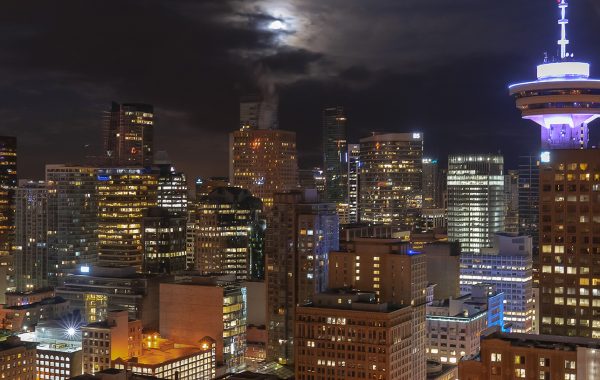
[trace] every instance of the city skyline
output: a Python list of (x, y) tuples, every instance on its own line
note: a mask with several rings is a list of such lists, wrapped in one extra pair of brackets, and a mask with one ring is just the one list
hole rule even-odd
[[(0, 69), (4, 74), (0, 94), (5, 100), (3, 134), (18, 135), (24, 159), (19, 162), (22, 178), (41, 178), (44, 166), (39, 163), (41, 156), (47, 163), (78, 162), (81, 155), (100, 152), (101, 116), (112, 101), (145, 102), (156, 106), (156, 150), (168, 150), (177, 166), (191, 178), (226, 174), (227, 134), (238, 127), (237, 111), (240, 96), (276, 89), (279, 96), (280, 128), (298, 132), (299, 161), (303, 168), (320, 163), (319, 143), (312, 140), (314, 134), (319, 133), (321, 108), (337, 104), (343, 105), (348, 115), (349, 143), (367, 136), (371, 131), (400, 132), (421, 131), (425, 136), (425, 155), (443, 160), (450, 153), (464, 153), (475, 144), (484, 154), (501, 152), (511, 157), (536, 151), (535, 133), (509, 109), (511, 101), (505, 97), (505, 84), (531, 77), (536, 63), (542, 62), (544, 50), (552, 55), (559, 30), (546, 20), (557, 18), (555, 7), (497, 1), (490, 5), (454, 4), (457, 10), (448, 17), (446, 6), (411, 2), (401, 6), (386, 2), (367, 11), (344, 38), (334, 32), (313, 45), (305, 43), (306, 25), (299, 21), (325, 13), (324, 20), (315, 20), (315, 29), (328, 31), (343, 15), (356, 20), (357, 3), (351, 2), (338, 17), (327, 13), (337, 2), (318, 8), (313, 0), (295, 0), (276, 6), (267, 1), (256, 1), (244, 6), (227, 0), (210, 9), (208, 2), (194, 8), (183, 2), (154, 2), (145, 7), (136, 29), (127, 28), (126, 16), (136, 10), (131, 2), (120, 3), (123, 16), (110, 13), (114, 3), (107, 1), (96, 6), (97, 19), (116, 17), (110, 28), (100, 22), (81, 24), (88, 10), (70, 1), (61, 2), (54, 11), (42, 4), (33, 11), (23, 11), (19, 5), (8, 6), (2, 13), (5, 26), (16, 31), (14, 43), (0, 43), (3, 59)], [(599, 6), (589, 1), (575, 3), (569, 12), (578, 25), (570, 31), (576, 53), (587, 61), (600, 62), (595, 50), (600, 38), (598, 22)], [(377, 42), (371, 47), (360, 47), (332, 58), (323, 45), (347, 41), (378, 18), (393, 37), (374, 30), (368, 38)], [(177, 59), (168, 61), (148, 52), (154, 64), (141, 70), (136, 62), (144, 58), (143, 51), (166, 52)], [(427, 99), (432, 90), (445, 101), (440, 112), (428, 113)], [(411, 30), (401, 24), (405, 14), (414, 14), (414, 23), (422, 23), (416, 38), (410, 38)], [(132, 42), (129, 51), (109, 42), (117, 34)], [(47, 11), (65, 18), (59, 27), (41, 17)], [(240, 61), (235, 54), (244, 49), (254, 52), (257, 58)], [(201, 36), (202, 32), (224, 36), (212, 42)], [(237, 22), (225, 23), (230, 12), (240, 18)], [(445, 145), (449, 137), (459, 137), (451, 148)], [(77, 39), (70, 38), (72, 29), (80, 33)], [(369, 59), (373, 54), (382, 57), (377, 63)], [(397, 88), (405, 88), (410, 96), (398, 93)], [(591, 142), (596, 145), (599, 137), (592, 134)], [(507, 168), (516, 168), (516, 162), (508, 162)]]

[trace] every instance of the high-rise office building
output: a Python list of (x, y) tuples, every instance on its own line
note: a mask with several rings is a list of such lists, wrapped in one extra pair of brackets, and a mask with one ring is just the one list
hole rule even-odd
[(419, 219), (422, 206), (422, 177), (423, 137), (421, 133), (391, 133), (387, 134), (377, 134), (360, 140), (360, 196), (359, 205), (361, 222), (384, 224), (390, 224), (411, 228)]
[(203, 196), (207, 196), (210, 192), (216, 188), (229, 186), (229, 177), (213, 177), (203, 178), (197, 177), (195, 183), (195, 198), (196, 200)]
[(99, 243), (99, 263), (104, 265), (133, 266), (141, 271), (143, 254), (142, 233), (142, 220), (145, 209), (156, 206), (157, 200), (157, 176), (148, 169), (142, 168), (98, 168), (97, 177), (98, 183), (97, 187), (98, 191), (99, 223), (98, 233)]
[(347, 202), (347, 177), (348, 176), (347, 155), (346, 118), (343, 107), (339, 106), (325, 108), (322, 113), (322, 140), (323, 162), (323, 168), (325, 176), (325, 200), (338, 204)]
[(11, 253), (15, 240), (15, 191), (17, 187), (17, 142), (16, 137), (4, 136), (0, 136), (0, 256), (5, 256)]
[(152, 207), (145, 210), (142, 221), (142, 233), (143, 253), (142, 272), (147, 273), (170, 273), (184, 270), (187, 268), (186, 241), (186, 230), (187, 218), (183, 215), (169, 211), (168, 209), (159, 207)]
[(229, 176), (232, 186), (240, 187), (248, 190), (255, 196), (261, 199), (267, 208), (272, 206), (275, 193), (296, 189), (298, 185), (298, 175), (296, 141), (296, 133), (287, 131), (263, 129), (253, 129), (245, 126), (230, 134), (229, 145), (230, 161)]
[(97, 180), (95, 168), (91, 167), (64, 165), (46, 165), (46, 181), (51, 191), (48, 198), (48, 221), (50, 232), (48, 239), (49, 248), (48, 281), (51, 286), (58, 286), (68, 274), (73, 273), (82, 265), (90, 265), (96, 263), (98, 258), (98, 200), (96, 188)]
[(328, 203), (319, 203), (315, 190), (275, 194), (275, 202), (268, 214), (265, 245), (267, 296), (267, 327), (269, 331), (269, 340), (267, 348), (267, 360), (276, 360), (282, 363), (292, 363), (294, 356), (294, 318), (296, 305), (311, 301), (313, 294), (327, 290), (327, 275), (328, 253), (339, 248), (339, 225), (335, 205)]
[(347, 200), (348, 206), (348, 215), (349, 223), (359, 223), (359, 182), (360, 160), (360, 144), (348, 144), (348, 180), (347, 184), (348, 188), (347, 192), (348, 196)]
[(243, 96), (240, 100), (240, 128), (249, 127), (253, 129), (269, 130), (270, 129), (278, 129), (278, 102), (276, 96), (247, 95), (249, 96)]
[(519, 156), (519, 173), (518, 196), (519, 234), (533, 237), (533, 250), (534, 264), (538, 262), (539, 248), (539, 172), (540, 158), (538, 154), (535, 156)]
[(385, 302), (395, 305), (410, 307), (411, 317), (411, 330), (412, 357), (410, 361), (413, 379), (426, 379), (425, 336), (425, 314), (427, 279), (426, 255), (412, 250), (409, 243), (398, 239), (372, 238), (356, 238), (346, 244), (346, 252), (329, 252), (329, 288), (349, 288), (374, 292), (380, 302)]
[(188, 189), (186, 177), (183, 172), (177, 172), (170, 160), (164, 151), (157, 152), (154, 164), (158, 173), (157, 201), (157, 205), (167, 209), (171, 212), (181, 215), (186, 215), (188, 210)]
[(16, 291), (30, 291), (48, 286), (48, 204), (49, 190), (46, 182), (38, 181), (20, 180), (16, 193), (16, 212), (15, 223), (16, 227), (15, 252), (15, 263)]
[(427, 158), (423, 158), (423, 186), (422, 184), (423, 192), (423, 209), (430, 209), (443, 208), (441, 201), (443, 196), (441, 193), (443, 190), (437, 159)]
[(449, 157), (447, 182), (448, 196), (448, 240), (453, 241), (460, 241), (463, 252), (479, 252), (481, 248), (491, 246), (492, 240), (495, 233), (503, 231), (505, 207), (504, 194), (503, 157), (496, 155), (454, 155)]
[(504, 227), (504, 232), (514, 233), (518, 233), (519, 229), (519, 217), (518, 213), (519, 197), (518, 189), (519, 179), (519, 174), (518, 170), (508, 170), (507, 174), (504, 175), (505, 218)]
[(532, 271), (532, 237), (501, 233), (494, 237), (493, 248), (482, 248), (480, 253), (463, 252), (460, 256), (460, 274), (461, 294), (470, 294), (474, 285), (484, 283), (493, 285), (497, 291), (504, 293), (504, 321), (511, 326), (511, 331), (516, 332), (531, 333), (533, 327), (534, 311)]
[(261, 216), (263, 206), (261, 200), (254, 196), (247, 190), (235, 187), (218, 187), (209, 194), (197, 200), (196, 217), (196, 269), (203, 273), (218, 273), (233, 274), (239, 279), (248, 279), (260, 277), (264, 274), (264, 223)]
[(107, 112), (104, 122), (104, 148), (108, 165), (115, 166), (149, 166), (153, 163), (154, 129), (154, 110), (152, 105), (137, 103), (125, 103), (121, 104), (113, 102), (110, 111)]
[(587, 149), (588, 139), (588, 124), (600, 116), (600, 110), (597, 106), (600, 89), (600, 81), (589, 79), (590, 64), (573, 61), (571, 53), (567, 51), (566, 27), (568, 23), (566, 13), (568, 5), (566, 0), (559, 0), (558, 5), (560, 15), (559, 24), (562, 38), (558, 41), (561, 57), (552, 62), (545, 62), (537, 67), (537, 80), (510, 86), (508, 91), (514, 98), (523, 118), (534, 121), (541, 127), (540, 186), (540, 273), (539, 278), (540, 300), (540, 333), (547, 334), (600, 338), (600, 325), (596, 308), (600, 306), (600, 293), (597, 288), (600, 281), (597, 277), (600, 261), (595, 254), (600, 254), (600, 200), (596, 192), (600, 190), (600, 155), (597, 149)]
[(411, 307), (378, 302), (374, 293), (344, 290), (333, 290), (315, 295), (313, 302), (298, 306), (296, 318), (296, 336), (295, 379), (308, 379), (312, 378), (357, 380), (366, 378), (386, 380), (399, 379), (421, 379), (413, 373), (412, 353), (413, 349)]

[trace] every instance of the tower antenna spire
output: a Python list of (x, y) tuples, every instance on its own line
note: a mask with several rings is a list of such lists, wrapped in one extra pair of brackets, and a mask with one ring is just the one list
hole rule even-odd
[(570, 43), (566, 36), (566, 27), (569, 22), (566, 16), (566, 11), (568, 7), (568, 0), (558, 0), (558, 6), (560, 10), (561, 18), (557, 21), (561, 29), (561, 39), (557, 42), (560, 47), (560, 58), (564, 60), (570, 56), (567, 52), (567, 45)]

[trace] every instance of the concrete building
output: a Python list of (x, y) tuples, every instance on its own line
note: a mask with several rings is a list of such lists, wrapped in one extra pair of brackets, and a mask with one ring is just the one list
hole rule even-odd
[(22, 342), (17, 336), (11, 336), (4, 341), (0, 342), (0, 363), (3, 363), (0, 367), (0, 376), (6, 379), (31, 380), (36, 380), (36, 343), (26, 342)]
[(144, 328), (158, 329), (159, 314), (158, 310), (159, 282), (165, 278), (164, 276), (140, 274), (135, 272), (135, 267), (103, 267), (99, 266), (89, 267), (80, 267), (79, 273), (66, 277), (63, 285), (56, 289), (56, 294), (69, 301), (72, 309), (80, 311), (87, 323), (103, 322), (107, 317), (109, 310), (116, 309), (128, 310), (130, 319), (141, 320)]
[(37, 379), (44, 379), (65, 380), (78, 375), (82, 374), (82, 349), (81, 320), (79, 315), (75, 314), (68, 314), (61, 319), (45, 320), (37, 324), (34, 332), (19, 334), (20, 339), (24, 342), (32, 342), (37, 344), (36, 359), (36, 363)]
[(104, 151), (109, 165), (120, 166), (149, 166), (153, 163), (154, 143), (154, 110), (152, 105), (137, 103), (126, 103), (120, 104), (113, 101), (110, 111), (106, 112), (104, 123)]
[(481, 294), (476, 293), (475, 296), (468, 294), (455, 299), (451, 298), (442, 300), (437, 300), (427, 306), (427, 358), (444, 364), (448, 363), (456, 365), (463, 358), (478, 354), (480, 347), (480, 335), (488, 326), (488, 321), (492, 313), (498, 312), (498, 309), (488, 309), (489, 304), (494, 302), (495, 293), (484, 297), (477, 297)]
[(82, 265), (94, 265), (98, 259), (98, 198), (96, 188), (97, 182), (96, 169), (92, 167), (72, 165), (58, 164), (56, 165), (46, 165), (46, 178), (50, 191), (48, 199), (48, 222), (51, 233), (48, 238), (49, 250), (48, 281), (51, 286), (57, 286), (61, 284), (65, 276), (74, 273)]
[(160, 283), (160, 334), (176, 342), (185, 344), (196, 345), (206, 337), (210, 337), (216, 341), (216, 360), (218, 366), (224, 366), (227, 371), (235, 371), (244, 366), (244, 355), (246, 348), (246, 317), (247, 313), (246, 290), (233, 275), (211, 276), (190, 275), (169, 283)]
[(61, 297), (50, 297), (36, 302), (20, 305), (10, 306), (4, 305), (0, 311), (0, 327), (3, 329), (16, 332), (24, 332), (33, 331), (35, 327), (41, 320), (48, 319), (55, 319), (67, 315), (70, 311), (70, 303)]
[(157, 176), (148, 169), (132, 167), (128, 168), (104, 168), (98, 169), (97, 176), (98, 181), (99, 223), (98, 233), (99, 243), (99, 264), (103, 265), (124, 266), (134, 266), (137, 270), (141, 270), (143, 258), (142, 229), (142, 220), (145, 209), (156, 206), (157, 202)]
[(328, 253), (339, 248), (339, 225), (335, 205), (330, 203), (320, 203), (314, 190), (275, 194), (275, 202), (268, 215), (265, 245), (267, 297), (267, 327), (269, 331), (269, 344), (266, 352), (269, 359), (291, 364), (293, 357), (293, 339), (294, 309), (296, 305), (310, 301), (313, 295), (327, 289), (327, 273)]
[(187, 215), (188, 209), (188, 191), (187, 180), (185, 174), (176, 170), (165, 151), (158, 151), (154, 159), (154, 169), (157, 173), (157, 203), (158, 207), (166, 208), (172, 213), (181, 216)]
[(114, 368), (118, 370), (125, 370), (134, 374), (153, 376), (163, 379), (194, 380), (209, 380), (215, 378), (215, 359), (216, 343), (210, 338), (206, 337), (195, 345), (179, 344), (154, 335), (144, 339), (141, 355), (127, 358), (120, 357), (112, 361)]
[(532, 236), (533, 273), (534, 283), (539, 283), (539, 199), (540, 195), (539, 178), (540, 155), (531, 156), (519, 156), (519, 163), (519, 235)]
[(40, 181), (20, 180), (16, 191), (15, 244), (15, 282), (17, 291), (30, 291), (48, 286), (48, 202), (49, 192), (46, 182)]
[(417, 222), (420, 216), (422, 205), (422, 179), (423, 137), (421, 133), (391, 133), (389, 134), (377, 134), (360, 140), (360, 196), (359, 205), (361, 222), (381, 224), (390, 224), (412, 228)]
[(519, 170), (508, 170), (504, 177), (504, 201), (505, 207), (504, 228), (504, 232), (515, 233), (519, 233)]
[(231, 186), (240, 187), (248, 190), (255, 196), (262, 200), (266, 208), (270, 208), (273, 204), (274, 193), (289, 191), (298, 188), (298, 173), (296, 143), (296, 133), (287, 131), (266, 129), (256, 129), (243, 125), (240, 130), (230, 133), (229, 145), (230, 161), (229, 175)]
[(143, 252), (142, 273), (169, 273), (186, 270), (186, 231), (187, 219), (182, 213), (175, 213), (166, 208), (158, 207), (152, 207), (145, 210), (143, 214), (142, 225), (142, 234)]
[(491, 246), (493, 235), (504, 230), (504, 216), (505, 212), (504, 191), (503, 157), (496, 155), (485, 155), (454, 155), (449, 157), (447, 182), (448, 196), (448, 240), (453, 241), (459, 241), (463, 252), (479, 252), (481, 248)]
[(496, 328), (485, 332), (481, 339), (481, 355), (459, 362), (459, 379), (464, 380), (495, 379), (567, 379), (571, 380), (582, 379), (595, 379), (600, 377), (600, 347), (598, 340), (585, 338), (513, 333), (500, 333)]
[(434, 290), (434, 299), (439, 300), (451, 298), (457, 298), (460, 294), (460, 283), (459, 279), (460, 273), (460, 244), (453, 242), (434, 242), (423, 245), (423, 250), (427, 263), (427, 275), (428, 283), (434, 283), (437, 285)]
[(426, 256), (410, 249), (410, 243), (395, 239), (358, 238), (349, 243), (345, 252), (329, 252), (329, 288), (350, 288), (375, 293), (379, 301), (410, 308), (412, 332), (412, 360), (413, 366), (411, 370), (415, 379), (425, 378), (426, 374), (425, 343), (425, 312), (427, 280), (426, 263)]
[(0, 136), (0, 231), (0, 256), (7, 256), (12, 252), (15, 241), (15, 193), (18, 185), (17, 166), (17, 141), (16, 137), (8, 136)]
[(107, 313), (106, 320), (92, 323), (86, 325), (81, 328), (83, 355), (82, 359), (83, 365), (83, 372), (93, 374), (97, 372), (112, 368), (112, 362), (119, 358), (126, 358), (139, 357), (142, 353), (142, 322), (139, 320), (130, 320), (127, 310), (114, 310)]
[(534, 308), (532, 289), (533, 285), (532, 276), (532, 237), (501, 233), (494, 236), (493, 248), (483, 248), (480, 254), (464, 253), (460, 255), (460, 281), (462, 294), (470, 293), (474, 284), (484, 283), (493, 285), (497, 291), (504, 293), (505, 301), (504, 307), (505, 311), (505, 322), (511, 325), (511, 332), (531, 333), (533, 328)]
[(264, 277), (264, 235), (266, 226), (262, 215), (263, 203), (259, 198), (255, 197), (247, 190), (236, 187), (217, 187), (209, 195), (201, 197), (196, 203), (196, 254), (195, 261), (196, 269), (203, 273), (218, 273), (233, 274), (239, 279), (243, 280)]
[(413, 353), (416, 349), (414, 345), (412, 322), (412, 312), (410, 306), (395, 306), (391, 304), (378, 302), (376, 293), (339, 290), (333, 290), (313, 296), (313, 302), (297, 307), (295, 329), (295, 378), (299, 380), (320, 379), (363, 379), (367, 378), (384, 379), (425, 379), (425, 373), (417, 372)]
[(348, 159), (348, 170), (347, 168), (348, 176), (348, 191), (347, 189), (348, 196), (347, 200), (348, 208), (348, 223), (359, 223), (359, 195), (360, 183), (359, 179), (360, 165), (360, 144), (348, 144), (348, 149), (347, 153)]

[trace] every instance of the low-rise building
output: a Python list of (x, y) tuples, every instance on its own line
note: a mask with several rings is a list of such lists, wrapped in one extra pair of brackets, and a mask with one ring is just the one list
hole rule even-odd
[(61, 297), (50, 297), (38, 301), (31, 303), (22, 303), (21, 305), (9, 306), (5, 306), (0, 309), (0, 328), (16, 332), (24, 332), (33, 331), (36, 325), (40, 320), (61, 318), (70, 312), (70, 303)]
[(154, 376), (163, 379), (194, 380), (207, 380), (215, 378), (215, 363), (216, 345), (213, 339), (206, 337), (199, 341), (197, 345), (177, 344), (154, 335), (145, 339), (141, 355), (128, 358), (118, 358), (112, 362), (116, 370), (126, 370), (136, 374)]
[(115, 311), (110, 311), (105, 321), (91, 323), (82, 327), (83, 367), (84, 372), (93, 374), (97, 372), (111, 368), (112, 361), (121, 358), (128, 358), (140, 356), (142, 351), (142, 321), (129, 319), (127, 310), (117, 310)]
[(36, 343), (21, 341), (17, 336), (11, 336), (4, 341), (0, 342), (0, 378), (5, 379), (36, 380)]
[(594, 379), (600, 378), (600, 343), (597, 339), (516, 333), (501, 333), (497, 327), (487, 331), (482, 335), (480, 355), (459, 362), (459, 376), (460, 380), (501, 379), (550, 379), (571, 380)]

